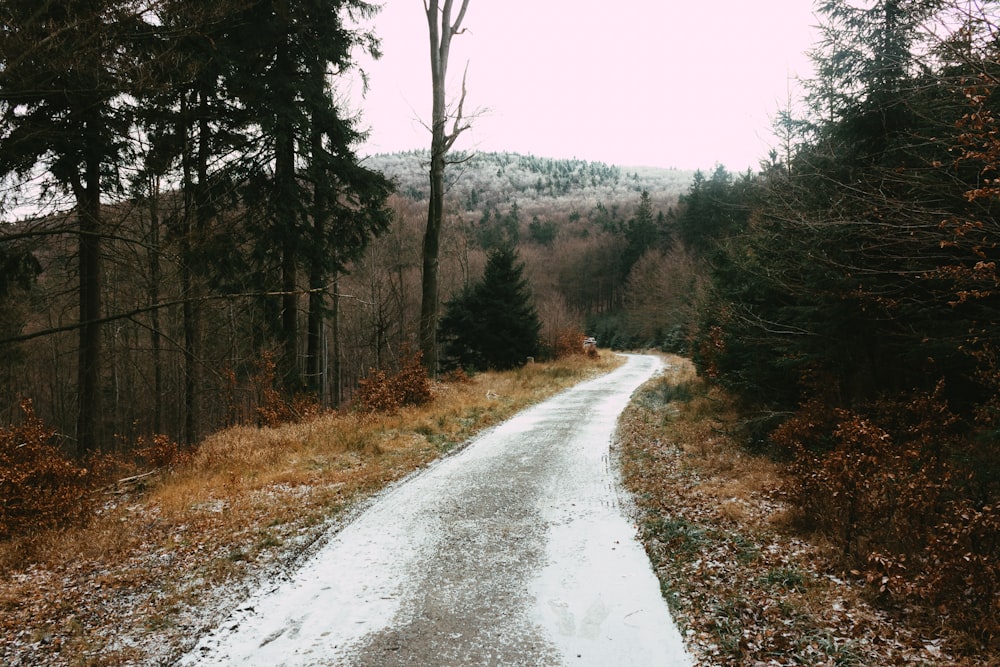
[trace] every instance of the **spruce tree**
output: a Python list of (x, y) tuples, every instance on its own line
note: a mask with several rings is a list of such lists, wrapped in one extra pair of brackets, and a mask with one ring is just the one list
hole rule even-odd
[(444, 343), (446, 364), (482, 370), (487, 368), (501, 370), (518, 367), (537, 354), (540, 325), (527, 282), (523, 276), (523, 264), (518, 264), (516, 249), (506, 244), (490, 252), (482, 280), (472, 288), (465, 291), (448, 303), (440, 328), (439, 337)]
[(6, 0), (0, 7), (0, 146), (0, 178), (19, 186), (33, 187), (36, 174), (43, 173), (42, 193), (68, 193), (73, 199), (77, 239), (78, 313), (79, 327), (76, 447), (83, 454), (102, 445), (102, 369), (104, 362), (100, 321), (103, 316), (102, 239), (108, 233), (102, 215), (102, 198), (121, 189), (120, 174), (125, 163), (132, 115), (127, 96), (135, 87), (132, 51), (134, 36), (144, 31), (143, 17), (133, 12), (129, 4), (110, 0), (80, 0), (48, 1)]

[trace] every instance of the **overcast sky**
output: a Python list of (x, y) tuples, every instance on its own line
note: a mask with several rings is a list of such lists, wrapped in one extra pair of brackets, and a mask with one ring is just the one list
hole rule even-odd
[[(466, 32), (454, 38), (449, 66), (449, 99), (457, 99), (463, 69), (468, 65), (467, 111), (480, 108), (481, 114), (456, 148), (513, 151), (547, 157), (595, 160), (626, 166), (652, 166), (711, 169), (718, 162), (737, 172), (757, 166), (774, 144), (770, 127), (776, 112), (785, 105), (796, 78), (810, 74), (806, 53), (816, 40), (812, 0), (471, 0), (464, 24)], [(365, 99), (354, 101), (372, 135), (361, 153), (391, 152), (429, 146), (430, 83), (429, 46), (422, 0), (387, 0), (373, 25), (382, 42), (384, 57), (376, 62), (361, 59), (371, 85)]]

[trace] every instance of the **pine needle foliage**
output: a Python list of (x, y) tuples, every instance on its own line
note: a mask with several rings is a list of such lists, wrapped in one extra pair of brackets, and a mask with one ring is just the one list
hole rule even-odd
[(538, 354), (540, 324), (523, 271), (523, 264), (518, 263), (517, 251), (511, 246), (503, 246), (490, 251), (482, 280), (477, 284), (461, 293), (448, 303), (441, 325), (439, 338), (444, 342), (444, 361), (447, 366), (483, 370), (487, 369), (504, 370), (516, 368)]

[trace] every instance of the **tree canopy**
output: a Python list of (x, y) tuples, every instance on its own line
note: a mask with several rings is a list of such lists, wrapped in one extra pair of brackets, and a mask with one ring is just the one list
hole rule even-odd
[[(364, 0), (223, 0), (210, 6), (189, 0), (147, 3), (130, 0), (85, 0), (22, 2), (14, 0), (0, 9), (0, 179), (22, 188), (23, 198), (38, 210), (48, 194), (68, 193), (74, 209), (58, 223), (45, 223), (45, 235), (76, 234), (77, 322), (77, 442), (81, 451), (107, 446), (107, 437), (122, 426), (100, 405), (111, 379), (103, 323), (136, 306), (109, 302), (108, 272), (140, 256), (150, 275), (143, 295), (154, 349), (173, 339), (183, 352), (186, 440), (198, 437), (199, 398), (206, 391), (205, 303), (250, 300), (247, 341), (259, 351), (278, 346), (278, 369), (288, 392), (322, 387), (318, 341), (336, 276), (390, 220), (384, 204), (392, 186), (383, 175), (362, 165), (353, 150), (361, 138), (356, 119), (335, 101), (335, 80), (353, 68), (357, 48), (378, 56), (378, 39), (353, 24), (377, 10)], [(183, 336), (167, 337), (160, 313), (172, 314), (163, 301), (179, 304)], [(306, 355), (301, 354), (301, 301), (308, 300)], [(108, 208), (129, 199), (143, 210), (125, 225), (126, 207)]]

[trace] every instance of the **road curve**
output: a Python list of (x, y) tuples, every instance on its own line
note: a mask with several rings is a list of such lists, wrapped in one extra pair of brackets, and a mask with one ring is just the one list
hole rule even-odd
[(619, 370), (572, 388), (489, 431), (461, 451), (389, 490), (316, 553), (291, 579), (253, 597), (177, 663), (181, 667), (204, 665), (316, 666), (321, 665), (378, 666), (410, 665), (459, 667), (475, 665), (660, 666), (690, 665), (648, 560), (618, 502), (619, 488), (609, 465), (608, 450), (617, 419), (633, 392), (662, 366), (654, 356), (630, 356)]

